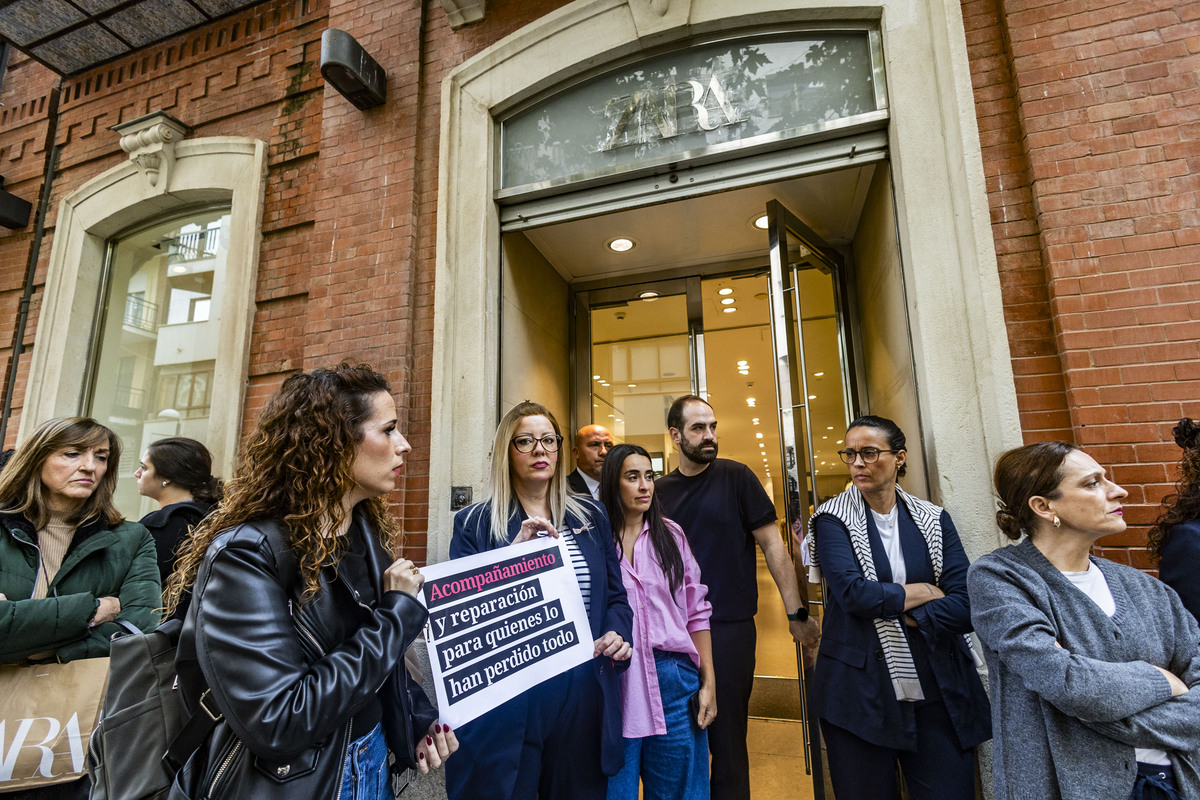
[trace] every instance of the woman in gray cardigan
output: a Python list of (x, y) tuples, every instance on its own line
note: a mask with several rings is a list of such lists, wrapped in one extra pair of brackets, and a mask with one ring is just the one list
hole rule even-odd
[(1107, 478), (1103, 468), (1072, 444), (1046, 441), (1009, 451), (996, 462), (995, 485), (1000, 501), (996, 519), (1006, 536), (1021, 543), (997, 550), (971, 565), (968, 580), (972, 617), (989, 665), (995, 738), (994, 771), (996, 798), (1063, 798), (1069, 800), (1110, 800), (1200, 797), (1200, 631), (1174, 591), (1144, 573), (1088, 554), (1097, 539), (1126, 530), (1120, 502), (1128, 493)]

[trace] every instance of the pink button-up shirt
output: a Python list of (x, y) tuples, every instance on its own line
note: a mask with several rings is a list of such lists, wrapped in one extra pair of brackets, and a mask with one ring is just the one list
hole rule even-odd
[(623, 715), (623, 737), (631, 738), (665, 734), (667, 730), (653, 649), (687, 654), (699, 669), (699, 655), (690, 636), (692, 632), (710, 629), (711, 604), (706, 600), (707, 588), (700, 580), (700, 569), (681, 529), (672, 520), (665, 521), (679, 548), (684, 568), (683, 582), (676, 594), (672, 595), (667, 577), (655, 556), (646, 523), (634, 544), (634, 563), (630, 564), (617, 544), (623, 580), (633, 612), (633, 653), (629, 667), (621, 676)]

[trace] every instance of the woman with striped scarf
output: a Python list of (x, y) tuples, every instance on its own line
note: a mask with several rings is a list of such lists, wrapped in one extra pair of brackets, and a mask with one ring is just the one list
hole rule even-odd
[(849, 468), (852, 486), (819, 507), (809, 522), (814, 582), (824, 577), (828, 585), (822, 636), (813, 682), (813, 703), (827, 747), (830, 774), (837, 797), (883, 799), (900, 798), (896, 770), (899, 766), (911, 800), (972, 800), (975, 796), (974, 746), (990, 738), (990, 710), (968, 637), (971, 627), (966, 585), (968, 561), (949, 513), (902, 490), (895, 481), (905, 474), (906, 438), (895, 422), (881, 417), (862, 416), (850, 424), (840, 454)]

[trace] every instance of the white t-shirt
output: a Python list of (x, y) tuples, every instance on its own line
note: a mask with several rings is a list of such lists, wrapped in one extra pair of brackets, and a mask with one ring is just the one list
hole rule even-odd
[[(1100, 569), (1089, 561), (1089, 569), (1083, 572), (1063, 572), (1064, 576), (1096, 603), (1107, 616), (1112, 617), (1116, 612), (1115, 600), (1106, 579)], [(1171, 762), (1166, 752), (1159, 749), (1135, 748), (1137, 762), (1168, 766)]]
[(907, 576), (906, 567), (898, 529), (899, 502), (888, 515), (880, 515), (872, 509), (871, 513), (873, 517), (891, 567), (893, 583), (905, 584)]

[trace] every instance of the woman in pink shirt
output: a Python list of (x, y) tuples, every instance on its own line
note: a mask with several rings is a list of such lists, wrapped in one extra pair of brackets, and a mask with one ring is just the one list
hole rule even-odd
[(621, 677), (625, 766), (609, 780), (608, 800), (637, 800), (640, 777), (644, 800), (708, 800), (709, 774), (706, 726), (716, 717), (715, 683), (709, 627), (711, 609), (697, 564), (680, 526), (663, 517), (654, 494), (654, 475), (648, 452), (638, 445), (620, 444), (606, 456), (600, 482), (600, 499), (609, 514), (626, 590), (633, 610), (633, 654), (629, 669)]

